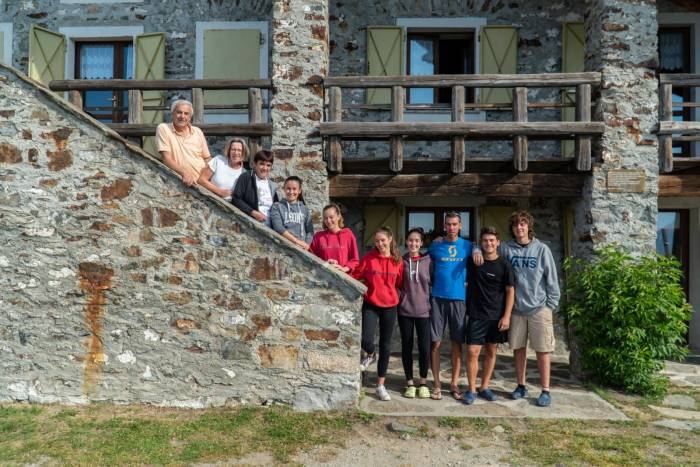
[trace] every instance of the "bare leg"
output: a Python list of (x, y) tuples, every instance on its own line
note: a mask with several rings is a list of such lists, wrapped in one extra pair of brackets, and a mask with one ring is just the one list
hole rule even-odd
[(517, 382), (520, 385), (525, 385), (526, 377), (527, 348), (523, 347), (524, 348), (516, 349), (514, 351), (514, 357), (516, 370)]
[(434, 383), (435, 387), (439, 389), (441, 384), (440, 379), (440, 355), (441, 341), (436, 341), (431, 344), (431, 370), (433, 374)]
[(451, 389), (458, 387), (458, 380), (460, 373), (461, 367), (462, 347), (461, 343), (452, 341), (451, 344), (452, 370), (451, 385)]
[(377, 380), (377, 385), (379, 386), (383, 386), (385, 381), (385, 377), (378, 377)]
[(466, 370), (468, 381), (469, 387), (469, 391), (476, 392), (476, 383), (478, 371), (478, 360), (481, 349), (481, 345), (467, 345), (467, 351)]
[(549, 390), (550, 384), (550, 376), (551, 360), (549, 352), (536, 352), (538, 366), (540, 375), (540, 379), (543, 390)]
[(496, 359), (496, 344), (485, 344), (485, 357), (483, 363), (482, 375), (481, 390), (484, 390), (488, 388), (494, 370)]

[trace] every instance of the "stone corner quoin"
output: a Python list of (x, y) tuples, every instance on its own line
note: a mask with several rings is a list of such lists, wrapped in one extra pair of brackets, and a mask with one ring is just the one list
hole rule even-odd
[(0, 272), (0, 401), (83, 403), (97, 401), (195, 407), (282, 402), (301, 410), (325, 410), (355, 407), (359, 393), (359, 309), (363, 288), (358, 283), (332, 270), (204, 190), (187, 189), (168, 168), (12, 68), (0, 66)]

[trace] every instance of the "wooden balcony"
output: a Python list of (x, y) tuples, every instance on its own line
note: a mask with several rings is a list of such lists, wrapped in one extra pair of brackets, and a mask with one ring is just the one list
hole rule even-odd
[[(674, 101), (674, 89), (700, 88), (700, 74), (661, 74), (659, 78), (660, 112), (658, 136), (661, 156), (661, 173), (687, 173), (700, 174), (700, 154), (694, 154), (693, 150), (700, 140), (700, 122), (691, 115), (700, 107), (700, 103), (689, 101)], [(681, 114), (686, 108), (690, 110), (690, 118), (683, 121), (674, 121), (674, 109), (681, 109)], [(674, 154), (674, 143), (687, 143), (687, 150), (685, 155)]]
[[(107, 125), (125, 137), (155, 136), (157, 123), (144, 123), (144, 111), (169, 111), (170, 107), (164, 104), (164, 98), (159, 105), (144, 105), (144, 92), (159, 91), (184, 91), (191, 96), (193, 107), (192, 121), (208, 136), (240, 136), (249, 137), (251, 152), (256, 153), (261, 147), (261, 138), (272, 136), (272, 124), (262, 121), (263, 111), (262, 90), (270, 89), (272, 85), (269, 79), (244, 80), (188, 79), (165, 80), (133, 80), (117, 79), (113, 80), (55, 80), (50, 82), (49, 89), (68, 92), (70, 102), (77, 107), (83, 109), (83, 91), (128, 91), (129, 102), (128, 111), (128, 123), (107, 123)], [(248, 90), (248, 100), (247, 104), (205, 104), (204, 92), (208, 90)], [(239, 111), (247, 110), (248, 123), (204, 123), (205, 110), (227, 111)]]
[[(571, 197), (579, 196), (585, 176), (591, 169), (591, 147), (593, 138), (603, 133), (603, 122), (591, 122), (591, 89), (600, 85), (601, 73), (557, 73), (553, 74), (396, 76), (392, 77), (352, 76), (327, 78), (324, 83), (328, 98), (327, 121), (320, 124), (320, 133), (325, 140), (328, 169), (331, 174), (331, 196), (450, 196), (468, 194), (484, 196), (529, 196), (544, 195)], [(574, 92), (575, 121), (528, 121), (528, 109), (562, 109), (569, 105), (558, 101), (528, 102), (528, 91), (532, 88), (559, 88), (564, 92)], [(530, 158), (528, 148), (528, 140), (575, 140), (574, 158)], [(390, 142), (388, 158), (343, 158), (343, 140), (382, 140)], [(342, 89), (367, 89), (372, 88), (391, 88), (391, 106), (359, 104), (342, 105)], [(449, 159), (404, 158), (404, 142), (413, 140), (450, 142)], [(451, 105), (406, 105), (406, 90), (411, 88), (451, 88)], [(512, 88), (512, 104), (464, 103), (467, 89)], [(469, 142), (484, 141), (512, 141), (512, 156), (478, 157), (469, 154)], [(405, 111), (422, 110), (428, 107), (450, 113), (451, 122), (404, 122)], [(390, 111), (390, 121), (372, 122), (343, 121), (343, 114), (353, 109)], [(512, 121), (465, 121), (465, 110), (512, 112)]]

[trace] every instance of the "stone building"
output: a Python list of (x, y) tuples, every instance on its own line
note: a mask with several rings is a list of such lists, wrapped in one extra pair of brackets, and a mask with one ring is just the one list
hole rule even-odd
[[(693, 307), (700, 310), (700, 161), (694, 136), (675, 137), (659, 131), (661, 121), (698, 121), (697, 108), (679, 103), (695, 101), (695, 88), (660, 84), (661, 73), (700, 73), (700, 7), (693, 0), (559, 0), (425, 0), (411, 1), (261, 0), (164, 2), (156, 0), (0, 0), (0, 61), (48, 85), (51, 81), (107, 79), (197, 79), (270, 80), (269, 90), (263, 86), (261, 120), (271, 131), (250, 136), (275, 151), (275, 178), (298, 173), (305, 181), (306, 196), (316, 214), (329, 199), (340, 202), (362, 248), (369, 248), (371, 231), (379, 225), (392, 225), (401, 243), (408, 228), (419, 225), (438, 234), (443, 212), (456, 209), (464, 214), (464, 236), (473, 239), (481, 226), (492, 223), (504, 230), (506, 216), (517, 206), (535, 213), (537, 237), (549, 244), (558, 262), (572, 253), (584, 257), (597, 246), (617, 241), (639, 252), (655, 250), (680, 257), (686, 272), (685, 287)], [(50, 116), (76, 127), (67, 141), (100, 133), (98, 148), (119, 146), (80, 118), (78, 113), (40, 92), (9, 70), (2, 74), (17, 95), (37, 94), (31, 102), (0, 97), (0, 175), (3, 181), (3, 211), (21, 208), (28, 197), (36, 197), (35, 225), (9, 215), (23, 226), (3, 231), (4, 244), (13, 244), (10, 232), (34, 240), (22, 243), (24, 257), (10, 248), (0, 257), (3, 274), (3, 307), (9, 306), (16, 319), (25, 316), (27, 303), (46, 303), (16, 284), (32, 284), (31, 264), (45, 262), (31, 253), (45, 229), (74, 216), (69, 206), (55, 214), (46, 205), (83, 192), (83, 186), (65, 187), (63, 193), (52, 193), (50, 184), (70, 175), (32, 172), (30, 164), (51, 168), (63, 147), (30, 144), (21, 131), (26, 126), (34, 137), (43, 133), (30, 118), (22, 120), (20, 106), (48, 106)], [(301, 356), (288, 374), (329, 364), (307, 356), (321, 327), (336, 338), (322, 344), (346, 356), (357, 350), (352, 324), (328, 323), (312, 312), (310, 336), (291, 339)], [(248, 93), (244, 90), (204, 90), (200, 124), (249, 124)], [(86, 113), (120, 131), (119, 125), (129, 122), (130, 94), (124, 90), (81, 90), (78, 102)], [(575, 133), (576, 141), (551, 135), (478, 134), (490, 123), (511, 124), (517, 122), (591, 122), (592, 133)], [(225, 204), (186, 190), (159, 174), (157, 191), (187, 193), (162, 207), (177, 213), (176, 230), (189, 226), (188, 210), (216, 204), (216, 218), (229, 208)], [(126, 155), (138, 150), (124, 145), (119, 157), (105, 157), (110, 185), (126, 177), (145, 184), (144, 166)], [(143, 92), (142, 124), (154, 124), (167, 117), (162, 110), (176, 95), (198, 98), (187, 89)], [(463, 123), (467, 138), (450, 133), (389, 133), (370, 122)], [(111, 234), (89, 225), (107, 223), (100, 217), (87, 225), (97, 257), (113, 249), (128, 257), (134, 230), (97, 248)], [(363, 84), (363, 76), (410, 77), (462, 76), (438, 87), (410, 87), (395, 80), (381, 88)], [(321, 306), (356, 303), (358, 290), (351, 283), (341, 298), (325, 296), (314, 289), (339, 278), (323, 278), (303, 289)], [(290, 304), (268, 295), (274, 345), (283, 346), (293, 323), (274, 318)], [(77, 304), (90, 291), (71, 284), (80, 278), (79, 262), (65, 265), (70, 274), (55, 290)], [(182, 262), (190, 247), (173, 238), (191, 238), (189, 232), (172, 232), (174, 245), (154, 248), (157, 258)], [(154, 263), (145, 273), (148, 287), (157, 282), (176, 298), (193, 291), (169, 281)], [(75, 151), (89, 158), (70, 170), (91, 170), (80, 179), (96, 175), (96, 149), (87, 142)], [(12, 335), (1, 335), (4, 351), (20, 356), (24, 332), (12, 326)], [(244, 321), (235, 325), (254, 329), (253, 312), (257, 304), (234, 305)], [(511, 87), (490, 87), (477, 76), (502, 74), (513, 79)], [(700, 348), (700, 313), (693, 314), (688, 338), (692, 348)], [(221, 358), (223, 338), (214, 332), (208, 345), (190, 343)], [(579, 80), (556, 85), (554, 73), (595, 73)], [(248, 242), (253, 228), (233, 212), (241, 242)], [(311, 396), (292, 385), (283, 399), (308, 401)], [(668, 113), (658, 99), (662, 85), (675, 103)], [(212, 305), (193, 306), (189, 305), (208, 323)], [(589, 88), (593, 106), (574, 106)], [(277, 358), (262, 352), (255, 361), (262, 366)], [(299, 406), (332, 407), (343, 402), (314, 402)], [(263, 331), (255, 336), (257, 348), (269, 344)], [(29, 371), (17, 356), (13, 372)], [(558, 330), (562, 351), (567, 342), (560, 322)], [(31, 381), (11, 383), (28, 393)], [(145, 283), (129, 282), (137, 296)], [(211, 137), (211, 146), (220, 150), (221, 138)], [(295, 281), (294, 276), (275, 276), (274, 281)], [(319, 266), (304, 259), (310, 275)], [(51, 291), (36, 276), (34, 284)], [(49, 135), (63, 128), (52, 123)], [(134, 388), (149, 385), (136, 378)], [(140, 212), (136, 218), (156, 220)], [(590, 146), (590, 166), (584, 157)]]

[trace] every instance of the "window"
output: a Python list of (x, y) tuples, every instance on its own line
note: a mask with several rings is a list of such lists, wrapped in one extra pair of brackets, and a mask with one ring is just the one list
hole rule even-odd
[[(474, 74), (474, 32), (456, 32), (420, 31), (409, 28), (407, 42), (407, 75), (463, 74)], [(420, 104), (451, 103), (451, 88), (411, 88), (409, 95), (409, 103)], [(473, 102), (473, 88), (468, 88), (466, 102)]]
[[(690, 50), (691, 44), (689, 27), (659, 27), (659, 40), (658, 44), (659, 48), (659, 73), (691, 73), (691, 67)], [(691, 88), (681, 88), (673, 87), (673, 102), (687, 102), (691, 101)], [(673, 121), (684, 121), (691, 120), (690, 115), (690, 107), (673, 106)], [(674, 142), (673, 147), (673, 154), (681, 156), (690, 156), (690, 142)]]
[(428, 247), (434, 238), (438, 236), (444, 236), (444, 217), (447, 212), (454, 211), (460, 214), (462, 223), (461, 237), (471, 241), (474, 237), (473, 208), (446, 207), (432, 208), (412, 208), (410, 207), (406, 209), (406, 234), (410, 229), (419, 227), (423, 229), (425, 234), (425, 247)]
[[(76, 56), (74, 76), (78, 79), (133, 79), (133, 41), (89, 42), (85, 42), (76, 42)], [(103, 122), (121, 123), (128, 121), (128, 91), (83, 91), (84, 110), (95, 118)]]

